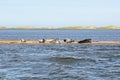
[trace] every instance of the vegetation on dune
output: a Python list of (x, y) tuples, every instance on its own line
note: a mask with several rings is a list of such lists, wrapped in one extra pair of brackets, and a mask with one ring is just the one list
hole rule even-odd
[(59, 29), (96, 29), (96, 26), (66, 26), (68, 27), (63, 27)]
[(62, 29), (103, 29), (107, 30), (112, 29), (120, 29), (120, 26), (114, 26), (110, 25), (110, 26), (96, 27), (97, 26), (71, 26), (59, 28)]
[(80, 29), (102, 29), (106, 30), (113, 29), (120, 29), (120, 26), (115, 26), (109, 25), (111, 26), (104, 26), (100, 27), (92, 26), (68, 26), (59, 28), (49, 27), (41, 27), (37, 28), (39, 27), (35, 28), (37, 27), (27, 26), (19, 26), (12, 28), (7, 27), (3, 26), (0, 26), (0, 29), (40, 29), (40, 30), (44, 29), (48, 30), (46, 29), (50, 30), (59, 29), (61, 30), (64, 29), (77, 29), (75, 30)]
[(78, 29), (82, 27), (80, 26), (69, 26), (60, 28), (61, 29)]
[(106, 26), (100, 27), (97, 29), (120, 29), (120, 26), (115, 26), (109, 25), (111, 26)]
[(2, 26), (0, 26), (0, 29), (4, 29), (8, 27)]
[(18, 29), (32, 29), (34, 27), (30, 26), (18, 26), (14, 28)]

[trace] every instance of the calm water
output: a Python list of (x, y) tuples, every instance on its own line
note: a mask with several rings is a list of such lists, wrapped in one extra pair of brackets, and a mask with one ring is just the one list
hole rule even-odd
[[(51, 45), (5, 45), (1, 44), (0, 47), (0, 80), (120, 80), (120, 45), (92, 45), (88, 44), (66, 45), (61, 44)], [(120, 31), (118, 30), (107, 30), (109, 31), (101, 30), (1, 30), (0, 33), (0, 39), (19, 39), (23, 38), (28, 39), (35, 39), (35, 40), (43, 38), (47, 38), (56, 37), (62, 39), (67, 38), (65, 37), (74, 39), (81, 40), (85, 38), (91, 38), (94, 40), (107, 40), (120, 41)]]
[(62, 39), (69, 38), (73, 39), (80, 40), (87, 38), (90, 38), (94, 40), (98, 40), (99, 42), (99, 40), (110, 41), (120, 41), (120, 30), (0, 30), (0, 39), (22, 39), (20, 38), (29, 39), (36, 39), (34, 40), (43, 38), (47, 39), (45, 38), (57, 38)]

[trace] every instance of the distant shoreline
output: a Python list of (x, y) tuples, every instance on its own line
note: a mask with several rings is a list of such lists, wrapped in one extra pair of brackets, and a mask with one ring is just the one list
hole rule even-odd
[(0, 29), (1, 30), (120, 30), (120, 29), (41, 29), (37, 28), (27, 29), (19, 29), (11, 28), (8, 28), (4, 29)]
[(99, 27), (95, 26), (71, 26), (57, 27), (41, 27), (27, 26), (22, 26), (12, 27), (0, 26), (0, 30), (120, 30), (120, 26), (116, 26), (110, 25), (108, 26), (103, 26)]

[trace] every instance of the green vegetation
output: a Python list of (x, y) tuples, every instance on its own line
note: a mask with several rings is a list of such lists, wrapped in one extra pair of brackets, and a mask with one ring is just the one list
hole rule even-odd
[(111, 26), (104, 26), (97, 29), (120, 29), (120, 27), (119, 26), (115, 26), (109, 25)]
[(99, 27), (93, 26), (71, 26), (59, 28), (60, 29), (98, 29), (96, 30), (102, 29), (106, 30), (115, 29), (120, 29), (120, 26), (110, 26), (112, 25), (108, 26)]
[(96, 26), (69, 26), (60, 28), (58, 29), (96, 29)]
[(79, 29), (83, 27), (80, 26), (69, 26), (60, 28), (58, 29)]
[(7, 27), (3, 26), (0, 26), (0, 29), (5, 29)]
[(15, 29), (32, 29), (34, 27), (30, 26), (19, 26), (15, 27)]
[(49, 27), (42, 27), (38, 28), (30, 26), (18, 26), (13, 28), (9, 28), (4, 26), (0, 26), (0, 29), (34, 29), (38, 30), (36, 29), (40, 30), (44, 30), (44, 29), (48, 30), (52, 30), (57, 29), (63, 30), (66, 29), (64, 30), (70, 29), (74, 29), (78, 30), (79, 29), (95, 29), (99, 30), (103, 29), (104, 30), (108, 30), (113, 29), (111, 30), (116, 29), (120, 29), (120, 26), (115, 26), (109, 25), (111, 26), (104, 26), (100, 27), (92, 26), (68, 26), (59, 28)]

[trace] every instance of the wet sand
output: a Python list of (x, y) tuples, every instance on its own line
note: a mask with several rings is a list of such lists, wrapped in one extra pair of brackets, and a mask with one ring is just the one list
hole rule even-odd
[(120, 41), (93, 41), (90, 43), (78, 43), (77, 41), (69, 43), (61, 42), (63, 43), (53, 43), (47, 42), (41, 43), (37, 40), (27, 40), (24, 42), (19, 41), (21, 40), (0, 40), (0, 44), (120, 44)]

